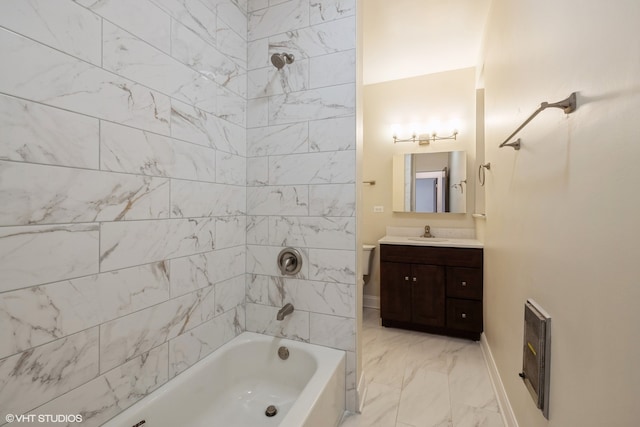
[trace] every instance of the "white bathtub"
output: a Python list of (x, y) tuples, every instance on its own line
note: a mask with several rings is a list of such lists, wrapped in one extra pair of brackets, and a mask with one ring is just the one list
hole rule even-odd
[[(338, 425), (345, 409), (345, 355), (343, 351), (249, 332), (245, 332), (223, 346), (171, 381), (103, 425), (107, 427), (130, 427), (138, 425), (142, 427), (254, 427), (258, 426), (281, 427), (334, 427)], [(279, 346), (286, 346), (291, 354), (287, 360), (281, 360), (277, 354)], [(276, 405), (278, 414), (270, 418), (264, 414), (268, 405)]]

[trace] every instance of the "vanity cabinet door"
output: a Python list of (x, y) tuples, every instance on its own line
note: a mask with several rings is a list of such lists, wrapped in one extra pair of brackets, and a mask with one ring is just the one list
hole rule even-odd
[(435, 326), (445, 326), (445, 267), (433, 265), (424, 265), (414, 264), (412, 267), (412, 289), (411, 302), (412, 322), (422, 325)]
[(388, 262), (381, 262), (381, 279), (380, 291), (381, 297), (381, 317), (384, 319), (406, 322), (411, 321), (411, 297), (412, 277), (411, 264)]

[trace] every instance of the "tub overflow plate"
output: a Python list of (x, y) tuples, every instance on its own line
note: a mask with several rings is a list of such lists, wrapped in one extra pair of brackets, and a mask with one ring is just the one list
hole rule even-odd
[(278, 356), (283, 360), (287, 360), (289, 357), (289, 351), (287, 347), (281, 346), (278, 350)]

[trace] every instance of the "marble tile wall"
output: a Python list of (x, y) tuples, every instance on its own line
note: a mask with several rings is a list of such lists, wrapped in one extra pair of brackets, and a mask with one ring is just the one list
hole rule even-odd
[[(355, 94), (356, 69), (355, 64), (355, 0), (248, 0), (247, 148), (247, 266), (246, 329), (342, 349), (347, 352), (347, 408), (355, 410), (355, 309), (356, 281)], [(282, 277), (276, 265), (277, 254), (285, 246), (297, 247), (303, 255), (303, 267), (295, 277)], [(278, 71), (270, 62), (270, 55), (281, 52), (295, 54), (295, 62)], [(277, 310), (290, 301), (296, 310), (282, 322), (275, 319)]]
[[(246, 257), (247, 214), (246, 127), (248, 5), (246, 0), (8, 0), (0, 5), (0, 201), (0, 425), (8, 414), (82, 414), (84, 427), (98, 426), (177, 375), (245, 329)], [(307, 239), (313, 239), (306, 223), (299, 224)], [(333, 228), (349, 229), (349, 223), (333, 221)]]

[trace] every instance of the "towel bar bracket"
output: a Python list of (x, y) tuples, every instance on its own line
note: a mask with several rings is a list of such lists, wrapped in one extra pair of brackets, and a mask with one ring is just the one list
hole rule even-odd
[(548, 108), (561, 108), (567, 115), (575, 111), (577, 107), (577, 99), (576, 92), (573, 92), (565, 99), (554, 103), (542, 102), (539, 108), (532, 114), (510, 135), (506, 138), (504, 142), (499, 145), (499, 148), (508, 146), (514, 148), (515, 150), (519, 150), (521, 146), (521, 140), (519, 139), (513, 142), (509, 143), (508, 142), (541, 112)]

